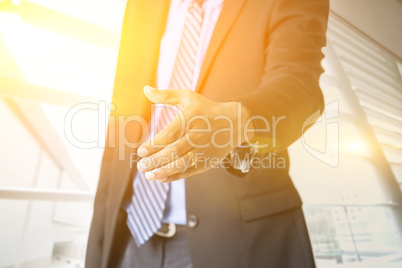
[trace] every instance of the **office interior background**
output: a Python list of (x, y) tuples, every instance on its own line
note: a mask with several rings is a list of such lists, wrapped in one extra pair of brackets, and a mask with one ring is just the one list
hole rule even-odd
[[(125, 4), (124, 0), (0, 0), (0, 267), (83, 267), (86, 244), (99, 172), (116, 64), (121, 26)], [(320, 80), (326, 103), (325, 112), (311, 129), (290, 147), (292, 178), (302, 197), (304, 210), (317, 266), (322, 267), (402, 267), (402, 194), (402, 0), (332, 0), (328, 30), (328, 45), (323, 49), (326, 56), (322, 63), (325, 71)]]

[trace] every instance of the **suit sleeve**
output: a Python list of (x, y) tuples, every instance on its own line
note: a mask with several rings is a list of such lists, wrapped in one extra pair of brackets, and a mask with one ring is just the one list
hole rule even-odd
[[(270, 124), (270, 133), (257, 133), (258, 144), (267, 144), (269, 150), (282, 151), (301, 136), (303, 125), (307, 118), (317, 111), (323, 112), (323, 96), (319, 86), (319, 77), (322, 72), (321, 63), (323, 56), (321, 49), (326, 43), (326, 33), (329, 5), (328, 0), (277, 0), (273, 7), (267, 31), (266, 62), (262, 79), (258, 87), (249, 94), (236, 99), (246, 107), (252, 116), (264, 117)], [(256, 119), (254, 123), (257, 129), (267, 129), (266, 125), (262, 120)], [(272, 129), (275, 120), (277, 121), (276, 130)], [(272, 148), (275, 141), (277, 148)]]

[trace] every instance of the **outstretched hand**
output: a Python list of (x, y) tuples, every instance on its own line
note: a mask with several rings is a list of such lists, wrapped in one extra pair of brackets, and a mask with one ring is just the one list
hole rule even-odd
[(143, 144), (138, 150), (138, 155), (142, 157), (137, 166), (139, 170), (145, 172), (145, 177), (149, 180), (159, 180), (163, 182), (170, 182), (204, 172), (219, 165), (232, 149), (244, 142), (248, 142), (254, 137), (252, 121), (246, 109), (239, 102), (215, 102), (190, 90), (181, 89), (158, 90), (145, 85), (144, 92), (148, 99), (154, 103), (172, 105), (177, 107), (177, 116), (162, 130), (154, 137)]

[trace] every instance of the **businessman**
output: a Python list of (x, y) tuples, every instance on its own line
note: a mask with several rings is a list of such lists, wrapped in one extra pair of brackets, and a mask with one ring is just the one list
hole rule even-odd
[(304, 122), (323, 109), (323, 98), (317, 81), (322, 71), (320, 62), (323, 57), (321, 49), (325, 44), (328, 10), (328, 0), (157, 0), (128, 0), (123, 26), (113, 96), (114, 108), (111, 115), (88, 244), (86, 262), (86, 267), (315, 267), (299, 196), (288, 174), (289, 165), (287, 147), (302, 135)]

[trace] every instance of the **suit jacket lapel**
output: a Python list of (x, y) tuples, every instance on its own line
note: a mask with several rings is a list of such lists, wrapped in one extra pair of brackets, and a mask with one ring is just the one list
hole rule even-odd
[(222, 10), (216, 25), (206, 54), (204, 60), (201, 70), (196, 89), (197, 92), (200, 93), (201, 89), (215, 57), (218, 52), (220, 47), (222, 43), (226, 37), (239, 13), (243, 6), (245, 0), (225, 0), (223, 6)]

